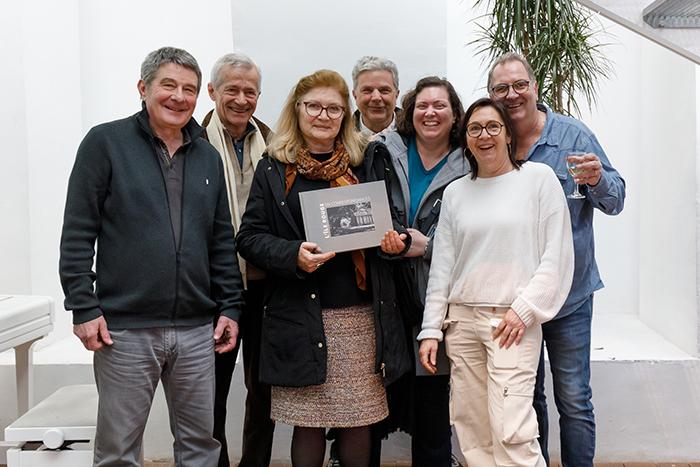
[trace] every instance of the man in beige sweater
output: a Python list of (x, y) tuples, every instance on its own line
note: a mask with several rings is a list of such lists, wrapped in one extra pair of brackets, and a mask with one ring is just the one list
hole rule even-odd
[[(271, 129), (252, 115), (256, 109), (261, 87), (261, 73), (256, 64), (246, 55), (239, 53), (231, 53), (223, 56), (214, 64), (208, 89), (209, 95), (217, 107), (204, 118), (202, 125), (207, 130), (204, 136), (219, 151), (224, 167), (233, 226), (237, 233), (245, 209), (255, 168), (265, 150), (267, 142), (272, 135)], [(265, 467), (269, 466), (274, 432), (274, 423), (270, 419), (270, 387), (260, 383), (258, 377), (264, 272), (247, 263), (239, 256), (239, 264), (246, 287), (244, 294), (245, 302), (240, 322), (240, 337), (242, 342), (245, 379), (247, 394), (240, 467)], [(214, 436), (222, 445), (218, 466), (230, 467), (225, 432), (227, 400), (237, 355), (237, 350), (226, 354), (216, 354), (216, 393), (214, 411)]]

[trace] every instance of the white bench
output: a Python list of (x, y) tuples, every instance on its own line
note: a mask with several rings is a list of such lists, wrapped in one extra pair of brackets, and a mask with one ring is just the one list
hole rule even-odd
[(93, 449), (97, 417), (98, 395), (95, 385), (76, 385), (63, 387), (34, 407), (5, 429), (5, 440), (18, 443), (16, 447), (7, 450), (7, 467), (91, 467), (93, 462)]
[(22, 415), (33, 406), (33, 374), (32, 365), (33, 359), (32, 344), (46, 335), (53, 330), (54, 314), (54, 302), (51, 297), (33, 296), (14, 296), (0, 295), (0, 352), (13, 348), (15, 352), (17, 389), (18, 415)]

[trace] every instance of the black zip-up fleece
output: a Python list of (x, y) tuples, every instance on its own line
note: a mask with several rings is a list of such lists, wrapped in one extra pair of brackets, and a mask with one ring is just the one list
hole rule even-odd
[[(242, 304), (242, 281), (238, 266), (222, 164), (218, 151), (200, 136), (204, 129), (191, 119), (185, 127), (191, 139), (183, 149), (184, 167), (180, 243), (176, 249), (164, 178), (158, 161), (159, 153), (156, 136), (150, 127), (146, 107), (142, 111), (128, 118), (96, 126), (87, 133), (79, 148), (69, 182), (60, 249), (59, 271), (65, 295), (65, 308), (73, 311), (73, 324), (83, 323), (104, 315), (110, 329), (145, 328), (163, 326), (190, 326), (210, 323), (221, 314), (238, 321)], [(97, 245), (96, 269), (92, 271), (95, 241)]]

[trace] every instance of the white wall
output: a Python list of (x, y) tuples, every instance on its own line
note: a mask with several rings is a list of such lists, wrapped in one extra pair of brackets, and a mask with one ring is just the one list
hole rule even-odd
[[(695, 111), (696, 125), (700, 120), (700, 66), (695, 67), (696, 86), (695, 99), (696, 97)], [(700, 357), (700, 297), (698, 297), (699, 302), (696, 307), (698, 319), (696, 324), (697, 340), (697, 351), (696, 355)], [(698, 238), (696, 245), (696, 273), (697, 277), (700, 277), (700, 238)], [(700, 189), (696, 193), (696, 203), (698, 207), (698, 213), (696, 219), (696, 232), (700, 232)], [(696, 161), (700, 159), (700, 130), (696, 130), (696, 140), (695, 145)], [(696, 178), (696, 186), (700, 186), (700, 167), (696, 165), (696, 169), (697, 173)]]
[(475, 8), (473, 1), (453, 0), (448, 0), (447, 31), (448, 40), (447, 65), (447, 77), (459, 93), (466, 111), (472, 102), (481, 97), (487, 97), (486, 82), (486, 75), (488, 71), (488, 63), (482, 63), (481, 57), (475, 55), (475, 47), (467, 44), (476, 39), (479, 30), (478, 24), (483, 23), (482, 16), (486, 13), (485, 4)]
[[(640, 301), (639, 266), (640, 233), (639, 222), (641, 205), (639, 195), (641, 187), (639, 181), (641, 167), (640, 156), (644, 151), (640, 136), (643, 131), (641, 116), (646, 108), (639, 78), (648, 71), (640, 62), (642, 46), (647, 40), (601, 17), (606, 29), (612, 36), (606, 41), (612, 44), (605, 50), (614, 65), (615, 74), (611, 79), (600, 82), (599, 103), (590, 112), (585, 110), (581, 118), (595, 133), (611, 162), (626, 181), (626, 197), (624, 211), (616, 216), (608, 216), (596, 210), (594, 218), (596, 249), (596, 258), (605, 288), (596, 293), (594, 309), (595, 314), (611, 313), (638, 314)], [(670, 98), (666, 88), (654, 91), (665, 98)]]
[(275, 124), (282, 106), (291, 89), (301, 77), (323, 68), (335, 70), (343, 76), (351, 87), (351, 71), (356, 60), (365, 55), (375, 55), (388, 58), (396, 63), (400, 73), (400, 97), (414, 86), (418, 79), (430, 75), (445, 76), (447, 60), (447, 38), (445, 28), (446, 8), (444, 0), (428, 2), (419, 1), (385, 0), (379, 5), (375, 0), (358, 0), (350, 2), (333, 2), (318, 0), (247, 2), (233, 0), (232, 5), (234, 40), (236, 48), (249, 55), (261, 67), (263, 76), (262, 91), (256, 115), (271, 126)]
[(652, 44), (645, 44), (641, 61), (647, 72), (642, 75), (641, 85), (644, 90), (667, 89), (673, 94), (669, 97), (655, 92), (646, 94), (647, 109), (642, 112), (641, 127), (648, 129), (639, 136), (644, 149), (640, 183), (640, 199), (643, 206), (640, 225), (641, 238), (640, 261), (640, 319), (669, 340), (691, 354), (698, 355), (697, 272), (696, 266), (697, 218), (697, 172), (696, 141), (697, 133), (694, 65)]
[(142, 61), (148, 53), (160, 47), (168, 45), (185, 49), (197, 59), (203, 74), (203, 85), (194, 117), (200, 121), (210, 108), (210, 100), (205, 89), (211, 67), (219, 56), (233, 49), (230, 0), (202, 0), (195, 3), (185, 0), (121, 0), (117, 2), (97, 2), (90, 0), (80, 0), (80, 43), (83, 134), (94, 125), (128, 116), (140, 110), (140, 101), (136, 88)]
[(26, 234), (30, 243), (31, 294), (53, 296), (57, 305), (55, 336), (67, 335), (70, 331), (70, 316), (60, 310), (63, 298), (58, 279), (58, 250), (67, 178), (77, 146), (82, 136), (81, 132), (79, 55), (78, 12), (78, 0), (67, 0), (61, 3), (38, 0), (21, 1), (20, 16), (16, 18), (22, 29), (24, 67), (22, 72), (25, 90), (29, 203), (29, 228)]
[(6, 90), (3, 102), (3, 109), (0, 113), (0, 138), (3, 142), (3, 148), (0, 152), (0, 293), (29, 294), (31, 290), (31, 283), (29, 261), (29, 220), (27, 146), (25, 93), (23, 75), (23, 45), (20, 21), (20, 0), (7, 0), (3, 5), (3, 13), (0, 17), (0, 44), (4, 44), (0, 50), (0, 88)]

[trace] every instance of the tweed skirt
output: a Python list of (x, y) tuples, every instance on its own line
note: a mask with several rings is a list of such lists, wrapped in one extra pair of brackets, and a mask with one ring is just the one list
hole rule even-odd
[(308, 427), (345, 428), (370, 425), (382, 420), (388, 416), (386, 394), (381, 381), (381, 375), (375, 373), (375, 340), (374, 317), (372, 305), (361, 305), (345, 308), (322, 310), (322, 315), (327, 348), (327, 373), (326, 382), (322, 384), (299, 388), (272, 386), (271, 419), (289, 425)]

